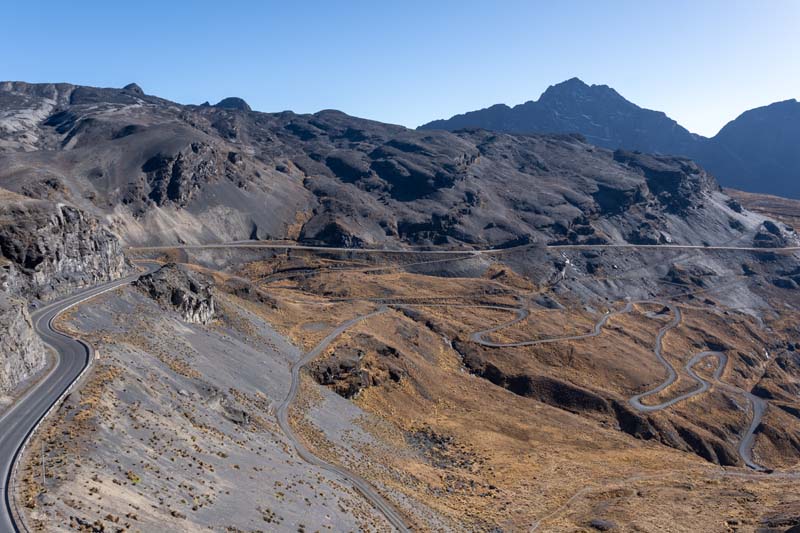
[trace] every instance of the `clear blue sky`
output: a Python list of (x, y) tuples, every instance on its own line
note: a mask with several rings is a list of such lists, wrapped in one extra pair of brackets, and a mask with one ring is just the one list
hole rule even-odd
[(4, 48), (0, 56), (0, 80), (59, 81), (102, 86), (120, 86), (135, 80), (146, 92), (184, 103), (214, 102), (229, 95), (242, 96), (257, 110), (310, 112), (333, 107), (351, 114), (411, 126), (500, 102), (515, 104), (537, 98), (547, 86), (576, 75), (588, 83), (609, 84), (634, 103), (663, 111), (696, 133), (711, 135), (744, 110), (780, 100), (800, 97), (800, 0), (549, 1), (391, 0), (353, 1), (251, 1), (43, 1), (30, 0), (5, 3), (0, 28)]

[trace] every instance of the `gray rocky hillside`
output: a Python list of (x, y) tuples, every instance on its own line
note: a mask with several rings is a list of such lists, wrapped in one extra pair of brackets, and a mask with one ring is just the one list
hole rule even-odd
[(3, 291), (25, 297), (48, 299), (58, 295), (70, 292), (74, 289), (121, 277), (128, 269), (118, 239), (100, 224), (97, 219), (72, 206), (56, 202), (26, 198), (0, 189), (0, 286)]
[(103, 89), (62, 84), (0, 83), (0, 185), (29, 196), (66, 201), (107, 222), (126, 244), (206, 243), (245, 239), (291, 238), (310, 243), (351, 246), (449, 245), (454, 246), (502, 246), (531, 241), (554, 243), (753, 243), (764, 218), (733, 208), (712, 177), (689, 159), (602, 149), (575, 135), (511, 135), (478, 130), (422, 131), (351, 117), (335, 110), (308, 115), (256, 112), (234, 97), (214, 105), (181, 105), (145, 94), (140, 88)]

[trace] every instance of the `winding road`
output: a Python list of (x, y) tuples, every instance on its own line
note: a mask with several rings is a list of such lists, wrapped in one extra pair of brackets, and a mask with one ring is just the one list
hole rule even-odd
[(89, 344), (60, 332), (54, 326), (55, 319), (63, 312), (87, 300), (130, 283), (142, 275), (153, 270), (152, 265), (146, 272), (138, 273), (84, 290), (46, 305), (32, 313), (33, 328), (42, 339), (57, 355), (56, 364), (0, 417), (0, 478), (2, 482), (3, 504), (0, 514), (0, 531), (7, 532), (27, 531), (26, 527), (15, 519), (18, 514), (12, 484), (18, 462), (30, 438), (42, 420), (58, 405), (89, 366), (94, 356), (94, 350)]
[[(506, 343), (486, 340), (487, 335), (514, 325), (526, 319), (530, 313), (524, 306), (515, 309), (502, 306), (480, 305), (473, 307), (488, 308), (514, 312), (518, 315), (513, 320), (471, 334), (471, 340), (486, 347), (518, 347), (585, 339), (599, 336), (610, 319), (614, 316), (632, 311), (634, 304), (659, 304), (669, 309), (673, 316), (669, 323), (662, 327), (657, 334), (653, 350), (655, 356), (667, 373), (666, 378), (657, 387), (631, 397), (628, 401), (633, 408), (641, 412), (656, 412), (708, 391), (712, 385), (694, 372), (694, 366), (708, 357), (716, 357), (718, 363), (713, 376), (713, 382), (721, 388), (745, 397), (750, 405), (752, 413), (751, 424), (741, 438), (738, 452), (743, 461), (749, 468), (759, 471), (767, 470), (752, 459), (752, 448), (755, 432), (766, 408), (766, 401), (747, 391), (719, 380), (729, 359), (722, 352), (706, 351), (694, 355), (683, 369), (697, 384), (696, 388), (658, 404), (648, 405), (641, 400), (662, 392), (678, 380), (678, 372), (663, 356), (663, 339), (668, 332), (681, 324), (682, 316), (680, 308), (670, 303), (657, 300), (628, 301), (622, 309), (605, 313), (595, 324), (591, 332), (584, 334)], [(142, 250), (245, 248), (256, 248), (365, 253), (456, 255), (461, 256), (450, 259), (416, 262), (404, 266), (412, 266), (451, 260), (458, 260), (477, 255), (508, 252), (512, 250), (536, 246), (530, 244), (511, 248), (464, 250), (372, 249), (360, 249), (249, 241), (202, 245), (187, 245), (138, 248)], [(611, 244), (607, 245), (558, 245), (546, 246), (547, 249), (575, 250), (588, 249), (716, 250), (729, 251), (794, 253), (800, 251), (800, 247), (773, 248), (769, 249), (752, 247), (688, 245), (656, 245)], [(303, 269), (293, 272), (277, 273), (267, 278), (266, 282), (317, 273), (320, 269)], [(364, 271), (383, 270), (388, 267), (366, 267)], [(330, 343), (330, 338), (320, 350)], [(314, 354), (309, 361), (318, 355)], [(342, 332), (335, 333), (334, 337)]]
[[(89, 344), (57, 331), (52, 324), (58, 315), (78, 304), (136, 280), (143, 273), (137, 273), (118, 280), (84, 290), (44, 306), (32, 314), (35, 330), (58, 355), (55, 366), (6, 411), (0, 415), (0, 480), (2, 484), (3, 504), (0, 514), (0, 531), (16, 532), (28, 529), (15, 520), (16, 510), (15, 498), (11, 484), (16, 473), (17, 463), (41, 421), (58, 405), (90, 366), (95, 353)], [(752, 460), (753, 437), (766, 407), (766, 402), (746, 391), (719, 380), (729, 359), (724, 353), (707, 351), (694, 355), (684, 367), (687, 373), (698, 385), (695, 389), (659, 404), (645, 405), (641, 400), (664, 390), (677, 380), (677, 372), (662, 354), (663, 339), (666, 333), (680, 324), (681, 312), (676, 306), (656, 301), (638, 303), (662, 303), (672, 311), (674, 318), (658, 332), (653, 352), (668, 374), (666, 379), (656, 387), (629, 399), (629, 403), (636, 409), (645, 412), (657, 411), (707, 391), (712, 383), (695, 373), (694, 367), (707, 357), (715, 357), (718, 362), (711, 379), (718, 387), (743, 396), (748, 400), (753, 414), (750, 426), (741, 438), (739, 452), (745, 464), (752, 469), (760, 471), (765, 469)], [(328, 463), (315, 456), (298, 441), (289, 423), (289, 407), (297, 394), (301, 369), (321, 353), (340, 334), (360, 321), (386, 311), (385, 305), (375, 312), (357, 317), (342, 324), (294, 364), (291, 369), (292, 383), (288, 394), (277, 410), (278, 423), (302, 460), (346, 479), (359, 492), (400, 532), (410, 531), (402, 516), (363, 478), (345, 469)], [(206, 245), (181, 245), (133, 248), (142, 251), (185, 249), (250, 248), (292, 249), (329, 252), (405, 254), (458, 255), (454, 260), (484, 254), (498, 254), (538, 246), (531, 244), (515, 247), (466, 250), (364, 249), (247, 241)], [(628, 302), (623, 309), (605, 313), (588, 334), (506, 343), (489, 341), (485, 336), (525, 320), (530, 312), (524, 307), (481, 306), (516, 312), (517, 316), (511, 321), (472, 334), (472, 340), (487, 347), (527, 346), (597, 337), (612, 317), (632, 310), (635, 302)], [(685, 245), (648, 245), (611, 244), (607, 245), (554, 245), (541, 248), (566, 250), (597, 249), (711, 250), (786, 253), (799, 252), (800, 247), (773, 248), (767, 249), (751, 247)], [(147, 273), (159, 266), (149, 262)], [(419, 261), (405, 266), (428, 263)]]
[[(0, 474), (2, 478), (3, 505), (0, 514), (0, 532), (12, 532), (29, 531), (19, 519), (20, 513), (12, 485), (18, 464), (28, 442), (42, 420), (52, 412), (89, 367), (95, 355), (93, 347), (88, 343), (58, 331), (54, 326), (55, 319), (65, 311), (97, 296), (131, 283), (141, 276), (156, 270), (160, 264), (146, 261), (147, 270), (81, 291), (47, 305), (31, 314), (35, 331), (57, 355), (56, 365), (7, 410), (0, 417)], [(402, 516), (366, 480), (348, 470), (325, 462), (308, 451), (298, 440), (289, 423), (288, 410), (298, 391), (301, 369), (325, 350), (329, 344), (348, 328), (363, 320), (386, 311), (386, 306), (378, 310), (343, 323), (293, 365), (291, 370), (292, 382), (288, 394), (277, 410), (278, 423), (298, 454), (305, 462), (337, 475), (347, 481), (375, 507), (399, 532), (410, 532)]]
[(361, 321), (385, 312), (388, 308), (384, 306), (371, 313), (359, 316), (343, 323), (326, 336), (323, 340), (294, 363), (291, 369), (291, 386), (285, 398), (277, 410), (277, 419), (280, 427), (300, 457), (307, 463), (332, 473), (346, 480), (373, 505), (375, 509), (385, 517), (389, 523), (399, 531), (404, 532), (410, 531), (404, 520), (391, 504), (382, 497), (368, 482), (358, 475), (343, 468), (324, 461), (313, 454), (297, 439), (289, 421), (289, 408), (298, 391), (300, 379), (300, 373), (303, 367), (317, 357), (343, 332)]
[(628, 402), (635, 409), (641, 412), (656, 412), (708, 391), (712, 383), (696, 373), (694, 367), (706, 358), (713, 357), (718, 361), (712, 376), (713, 382), (720, 388), (746, 398), (752, 412), (751, 422), (740, 438), (738, 452), (743, 462), (750, 468), (757, 471), (768, 470), (753, 460), (752, 453), (754, 434), (761, 421), (767, 405), (766, 401), (745, 390), (720, 380), (728, 361), (727, 354), (717, 351), (704, 351), (696, 354), (683, 366), (686, 373), (698, 385), (694, 389), (657, 404), (644, 404), (641, 400), (662, 392), (677, 381), (678, 373), (669, 361), (663, 356), (663, 339), (668, 332), (678, 327), (683, 319), (680, 308), (669, 302), (657, 300), (628, 301), (622, 309), (605, 313), (595, 324), (591, 333), (514, 342), (497, 342), (486, 340), (485, 336), (517, 324), (529, 316), (529, 311), (523, 307), (516, 309), (497, 306), (486, 306), (493, 308), (517, 312), (517, 317), (500, 325), (473, 333), (470, 340), (482, 345), (493, 348), (502, 347), (518, 347), (585, 339), (599, 336), (611, 317), (632, 311), (634, 304), (647, 304), (662, 305), (672, 313), (672, 319), (658, 331), (652, 352), (668, 374), (666, 378), (656, 387), (629, 398)]

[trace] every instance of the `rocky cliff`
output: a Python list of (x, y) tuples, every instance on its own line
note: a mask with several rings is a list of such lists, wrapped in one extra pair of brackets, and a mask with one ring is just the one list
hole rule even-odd
[(33, 326), (24, 301), (10, 298), (0, 291), (0, 396), (7, 394), (15, 388), (19, 383), (35, 374), (45, 366), (46, 361), (44, 348), (38, 336), (34, 333)]
[(0, 283), (5, 291), (22, 296), (49, 299), (77, 288), (118, 278), (126, 271), (127, 267), (119, 241), (112, 233), (100, 226), (98, 220), (79, 209), (64, 204), (26, 198), (0, 190), (0, 258), (2, 262), (0, 273)]
[(208, 277), (175, 264), (168, 264), (153, 273), (141, 277), (133, 284), (138, 288), (165, 307), (178, 312), (184, 320), (191, 323), (206, 324), (215, 318), (215, 301), (211, 291), (212, 282)]

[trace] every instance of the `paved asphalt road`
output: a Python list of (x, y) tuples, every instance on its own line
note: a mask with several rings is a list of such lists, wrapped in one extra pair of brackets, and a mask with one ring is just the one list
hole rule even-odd
[(81, 341), (55, 331), (52, 324), (58, 314), (92, 297), (130, 283), (139, 277), (141, 272), (121, 279), (81, 291), (43, 307), (32, 314), (35, 329), (45, 343), (54, 349), (58, 355), (58, 359), (54, 367), (19, 400), (0, 416), (0, 479), (2, 484), (3, 504), (0, 513), (0, 532), (16, 532), (24, 529), (14, 521), (12, 515), (13, 495), (9, 489), (13, 467), (21, 452), (22, 447), (39, 422), (85, 369), (93, 356), (91, 347)]

